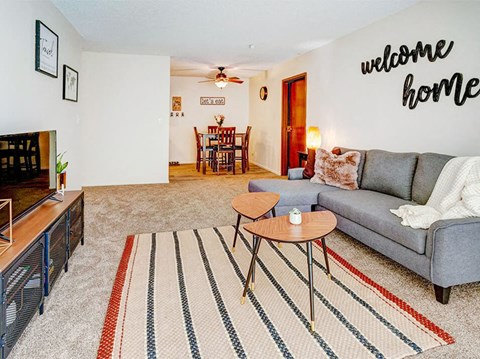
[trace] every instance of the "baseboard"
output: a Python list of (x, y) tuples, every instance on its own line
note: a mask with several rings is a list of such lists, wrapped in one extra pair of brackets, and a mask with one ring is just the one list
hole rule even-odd
[(259, 167), (275, 174), (279, 176), (281, 176), (280, 172), (278, 172), (272, 169), (258, 163), (254, 161), (249, 160), (251, 161), (249, 162)]

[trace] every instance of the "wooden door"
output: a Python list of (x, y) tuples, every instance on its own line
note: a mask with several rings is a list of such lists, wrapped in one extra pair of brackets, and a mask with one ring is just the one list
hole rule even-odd
[(307, 75), (304, 73), (299, 75), (283, 80), (282, 101), (282, 147), (281, 170), (282, 175), (286, 175), (289, 168), (299, 167), (298, 158), (298, 151), (306, 151), (306, 81)]

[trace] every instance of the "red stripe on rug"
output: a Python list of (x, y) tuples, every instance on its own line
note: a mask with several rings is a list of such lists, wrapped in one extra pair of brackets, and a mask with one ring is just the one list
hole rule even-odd
[[(126, 296), (124, 308), (123, 312), (122, 324), (121, 328), (122, 327), (119, 346), (119, 358), (121, 358), (122, 354), (122, 350), (124, 334), (125, 330), (125, 321), (127, 312), (127, 308), (129, 296), (131, 285), (133, 273), (133, 269), (130, 273), (126, 290)], [(135, 249), (131, 263), (132, 263), (132, 267), (135, 263), (139, 242), (140, 241), (136, 241)], [(126, 284), (126, 280), (125, 278), (125, 282)]]
[[(335, 258), (337, 262), (341, 263), (344, 267), (363, 281), (374, 288), (387, 299), (397, 305), (401, 309), (413, 317), (417, 321), (440, 338), (447, 344), (451, 344), (455, 343), (455, 339), (445, 331), (436, 325), (424, 316), (415, 310), (407, 303), (390, 292), (385, 288), (374, 281), (357, 269), (346, 260), (330, 248), (327, 245), (327, 250), (328, 254)], [(316, 244), (322, 249), (322, 244), (320, 240), (315, 240)]]
[(111, 358), (112, 354), (119, 311), (123, 288), (125, 283), (126, 273), (135, 238), (134, 234), (127, 237), (125, 247), (118, 268), (106, 314), (99, 347), (97, 354), (97, 359)]

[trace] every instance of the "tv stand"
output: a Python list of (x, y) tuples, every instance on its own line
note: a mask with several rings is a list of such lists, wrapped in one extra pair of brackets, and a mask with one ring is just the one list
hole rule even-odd
[[(0, 255), (0, 358), (6, 358), (37, 310), (42, 314), (44, 309), (44, 297), (49, 295), (55, 282), (64, 270), (68, 269), (68, 260), (79, 243), (84, 244), (84, 213), (83, 208), (84, 196), (82, 191), (70, 191), (65, 193), (63, 202), (46, 200), (26, 215), (13, 224), (14, 243)], [(10, 228), (0, 234), (6, 236)]]

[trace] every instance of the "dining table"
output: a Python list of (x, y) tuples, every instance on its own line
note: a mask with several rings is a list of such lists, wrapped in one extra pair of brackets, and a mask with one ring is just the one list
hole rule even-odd
[[(199, 135), (202, 139), (202, 173), (206, 175), (206, 167), (207, 157), (206, 150), (207, 144), (206, 144), (208, 139), (212, 140), (216, 140), (218, 137), (218, 133), (214, 132), (215, 133), (208, 133), (208, 131), (202, 131), (198, 133)], [(246, 133), (242, 132), (244, 133), (237, 133), (235, 134), (236, 140), (240, 139), (242, 148), (244, 144)]]

